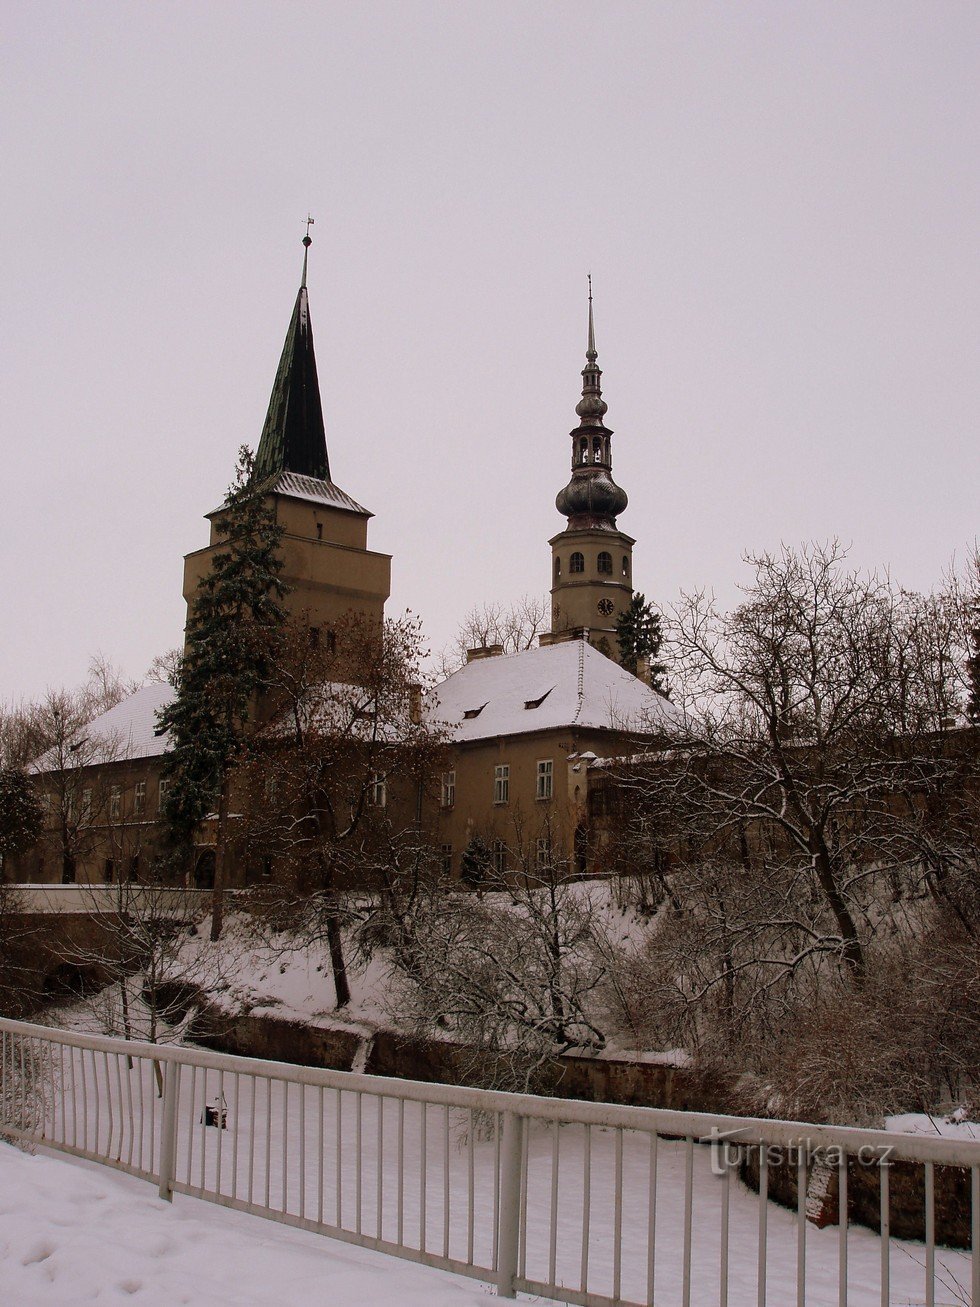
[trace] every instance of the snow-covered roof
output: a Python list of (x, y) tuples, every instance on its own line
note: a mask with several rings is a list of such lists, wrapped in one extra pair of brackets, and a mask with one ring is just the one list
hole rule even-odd
[[(173, 702), (175, 691), (169, 684), (155, 682), (145, 686), (84, 726), (78, 734), (79, 748), (76, 761), (82, 765), (161, 756), (168, 747), (167, 737), (154, 735), (157, 711)], [(57, 761), (50, 750), (35, 761), (33, 771), (42, 772), (53, 769)]]
[(639, 731), (645, 734), (669, 733), (678, 712), (668, 701), (581, 638), (539, 647), (515, 654), (475, 659), (434, 688), (432, 716), (448, 724), (459, 742), (566, 727)]

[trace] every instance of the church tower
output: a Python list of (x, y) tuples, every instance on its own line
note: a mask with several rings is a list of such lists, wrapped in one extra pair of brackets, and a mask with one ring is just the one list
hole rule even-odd
[[(280, 577), (289, 591), (282, 603), (292, 615), (307, 614), (310, 627), (327, 633), (349, 610), (381, 623), (390, 589), (390, 557), (367, 549), (367, 522), (372, 515), (331, 480), (315, 355), (307, 286), (307, 260), (311, 240), (307, 230), (301, 284), (292, 313), (254, 463), (255, 480), (274, 503), (277, 521), (285, 528), (281, 548), (284, 565)], [(207, 515), (212, 524), (210, 545), (185, 557), (183, 593), (188, 605), (193, 602), (201, 578), (209, 571), (217, 543), (214, 522), (221, 508)]]
[(585, 635), (592, 644), (614, 658), (619, 656), (615, 619), (629, 606), (632, 598), (632, 548), (635, 540), (617, 529), (617, 516), (627, 508), (627, 494), (612, 480), (611, 430), (604, 423), (607, 407), (601, 393), (601, 371), (597, 364), (591, 285), (590, 277), (587, 361), (583, 372), (582, 396), (575, 409), (581, 421), (571, 432), (571, 480), (556, 498), (556, 508), (569, 520), (566, 529), (552, 539), (552, 634), (547, 643)]

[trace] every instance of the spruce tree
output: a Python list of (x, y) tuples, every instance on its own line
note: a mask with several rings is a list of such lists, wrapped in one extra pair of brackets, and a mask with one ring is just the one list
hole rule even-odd
[(222, 874), (228, 775), (240, 755), (256, 696), (266, 687), (272, 654), (285, 617), (280, 601), (287, 590), (279, 578), (282, 565), (279, 550), (284, 530), (276, 521), (275, 511), (255, 485), (252, 454), (245, 445), (240, 449), (235, 478), (214, 523), (218, 544), (209, 573), (201, 579), (189, 613), (184, 654), (177, 677), (177, 695), (173, 703), (158, 714), (156, 733), (170, 732), (170, 747), (164, 759), (163, 775), (170, 782), (165, 813), (172, 845), (187, 850), (197, 825), (211, 810), (218, 809), (218, 841), (212, 937), (220, 933)]
[(25, 772), (16, 768), (0, 768), (0, 865), (7, 856), (23, 852), (37, 842), (42, 832), (43, 812), (33, 782)]
[(665, 697), (669, 697), (665, 665), (657, 661), (662, 642), (661, 617), (647, 601), (642, 593), (635, 593), (628, 608), (617, 617), (616, 627), (622, 665), (636, 676), (641, 659), (647, 660), (647, 677), (652, 688)]

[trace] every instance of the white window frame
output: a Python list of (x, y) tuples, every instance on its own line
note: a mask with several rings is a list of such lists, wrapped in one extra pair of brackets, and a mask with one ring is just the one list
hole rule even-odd
[(164, 811), (171, 781), (167, 778), (160, 778), (158, 788), (158, 811), (162, 814)]
[(545, 836), (543, 837), (538, 837), (536, 841), (536, 866), (538, 871), (542, 871), (550, 867), (552, 851), (551, 846), (551, 841), (549, 837)]
[(80, 819), (81, 823), (90, 823), (92, 816), (92, 788), (86, 787), (81, 792)]
[(373, 773), (370, 780), (367, 793), (367, 800), (368, 806), (383, 808), (387, 805), (387, 786), (386, 779), (381, 773)]
[(110, 785), (109, 796), (109, 816), (110, 820), (116, 820), (120, 818), (121, 814), (121, 786), (117, 784)]
[(553, 759), (537, 760), (536, 800), (551, 800), (554, 795), (554, 788), (553, 784), (554, 770)]
[(446, 772), (442, 773), (441, 784), (441, 807), (446, 808), (454, 808), (455, 800), (456, 776), (455, 770), (451, 770)]
[(134, 783), (133, 800), (133, 809), (134, 815), (140, 816), (145, 812), (146, 800), (146, 784), (145, 779)]
[(493, 844), (492, 849), (492, 863), (495, 876), (502, 876), (506, 874), (507, 868), (507, 849), (504, 841), (500, 839), (496, 839)]
[(497, 764), (494, 769), (494, 780), (493, 801), (496, 806), (509, 803), (509, 790), (510, 768), (508, 764)]
[(451, 843), (444, 843), (440, 846), (441, 860), (441, 870), (443, 875), (449, 876), (452, 874), (453, 846)]

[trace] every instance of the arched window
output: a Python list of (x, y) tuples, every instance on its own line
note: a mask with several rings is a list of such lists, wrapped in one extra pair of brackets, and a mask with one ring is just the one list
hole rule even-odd
[(573, 552), (570, 558), (569, 569), (570, 573), (581, 573), (585, 571), (584, 560), (584, 555), (580, 552)]
[(598, 463), (602, 461), (603, 453), (603, 443), (600, 437), (595, 437), (593, 441), (593, 461)]
[(597, 561), (597, 569), (600, 574), (612, 574), (612, 557), (610, 553), (603, 551), (598, 554)]
[(580, 462), (584, 464), (589, 461), (588, 450), (588, 442), (587, 438), (582, 438), (580, 442)]
[(622, 574), (624, 577), (628, 577), (630, 573), (630, 562), (629, 557), (624, 555), (622, 561)]
[(556, 582), (561, 576), (561, 564), (560, 557), (556, 556), (554, 562), (554, 574)]

